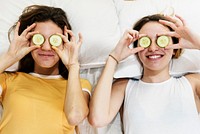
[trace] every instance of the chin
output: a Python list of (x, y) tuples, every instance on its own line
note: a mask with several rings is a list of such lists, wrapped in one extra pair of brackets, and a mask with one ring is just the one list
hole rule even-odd
[(47, 62), (44, 61), (42, 62), (38, 62), (40, 63), (36, 64), (42, 68), (47, 68), (45, 69), (56, 67), (58, 64), (58, 62), (49, 62), (45, 61)]

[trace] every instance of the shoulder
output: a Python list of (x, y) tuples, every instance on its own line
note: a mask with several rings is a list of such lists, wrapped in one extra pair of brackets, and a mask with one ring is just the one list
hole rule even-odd
[(200, 96), (200, 74), (188, 74), (184, 76), (187, 78), (191, 85), (193, 89), (195, 94), (199, 94), (197, 95)]
[(15, 77), (20, 73), (16, 72), (6, 72), (8, 71), (5, 72), (1, 74), (0, 73), (0, 77), (9, 78), (9, 77), (13, 77), (14, 76)]
[(121, 79), (116, 79), (113, 83), (113, 88), (116, 89), (121, 89), (125, 90), (129, 80), (128, 78), (119, 78)]
[(185, 75), (185, 76), (192, 85), (196, 85), (196, 84), (200, 83), (200, 74), (189, 74)]

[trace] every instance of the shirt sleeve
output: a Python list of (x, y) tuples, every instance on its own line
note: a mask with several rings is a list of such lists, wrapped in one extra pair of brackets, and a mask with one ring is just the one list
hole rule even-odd
[[(0, 102), (2, 102), (2, 99), (5, 92), (7, 88), (8, 78), (9, 78), (13, 75), (15, 74), (13, 73), (9, 73), (5, 72), (1, 74), (0, 75)], [(13, 79), (9, 80), (12, 81), (12, 80)]]
[(6, 89), (6, 80), (8, 76), (7, 73), (4, 73), (0, 74), (0, 102), (2, 102), (2, 95), (3, 93)]
[(89, 93), (91, 97), (91, 95), (92, 87), (89, 81), (85, 79), (81, 79), (81, 82), (82, 90)]

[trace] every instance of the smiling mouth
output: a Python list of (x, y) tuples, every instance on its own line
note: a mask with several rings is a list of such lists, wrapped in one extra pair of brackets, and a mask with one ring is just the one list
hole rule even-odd
[(152, 60), (161, 58), (162, 57), (164, 56), (162, 55), (151, 55), (147, 56), (148, 59), (152, 59)]
[(51, 54), (39, 54), (39, 56), (48, 57), (53, 57), (55, 55)]

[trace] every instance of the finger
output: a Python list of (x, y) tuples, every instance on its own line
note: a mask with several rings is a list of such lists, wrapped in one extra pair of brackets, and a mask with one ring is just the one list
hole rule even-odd
[(131, 29), (130, 29), (126, 31), (126, 34), (128, 34), (132, 36), (132, 38), (137, 38), (139, 34), (139, 32), (135, 30)]
[(70, 41), (75, 42), (76, 40), (74, 33), (70, 30), (67, 29), (66, 32), (67, 30), (67, 34), (68, 32), (70, 36), (71, 36)]
[(175, 32), (167, 32), (165, 33), (157, 34), (157, 36), (161, 36), (164, 35), (172, 37), (180, 38), (180, 35)]
[(184, 27), (185, 25), (186, 27), (186, 21), (180, 16), (176, 14), (175, 15), (176, 17), (180, 19)]
[(64, 34), (68, 39), (69, 37), (68, 36), (67, 27), (65, 25), (64, 30)]
[(25, 38), (29, 40), (33, 35), (39, 33), (38, 31), (33, 31), (35, 32), (29, 32), (26, 36)]
[(174, 23), (177, 27), (182, 26), (184, 25), (181, 17), (177, 15), (173, 16), (174, 17), (170, 16), (165, 16), (168, 20)]
[(158, 21), (162, 24), (170, 27), (174, 30), (178, 29), (177, 28), (177, 26), (172, 22), (164, 20), (160, 20)]
[(134, 38), (136, 34), (137, 35), (140, 33), (138, 31), (134, 30), (129, 30), (129, 34), (131, 34)]
[(173, 44), (169, 45), (166, 47), (164, 48), (167, 49), (180, 49), (181, 48), (180, 44)]
[(145, 49), (146, 48), (141, 47), (138, 47), (131, 49), (131, 53), (134, 54), (139, 52)]
[(133, 36), (129, 34), (127, 34), (126, 39), (131, 40), (133, 39)]
[(165, 15), (165, 17), (167, 20), (168, 21), (175, 23), (177, 21), (176, 17), (168, 15)]
[(41, 47), (42, 46), (38, 46), (34, 45), (33, 46), (27, 47), (27, 51), (26, 54), (27, 54), (32, 51)]
[(146, 36), (148, 35), (146, 34), (139, 34), (139, 38)]
[(140, 32), (136, 31), (133, 36), (134, 40), (137, 40), (139, 37), (139, 33)]
[(14, 32), (15, 37), (19, 36), (18, 31), (19, 31), (20, 23), (21, 22), (17, 22)]
[(81, 33), (78, 33), (79, 39), (77, 43), (79, 45), (81, 45), (83, 41), (83, 38)]
[(61, 50), (58, 48), (54, 46), (52, 46), (52, 48), (59, 56), (59, 58), (61, 54)]
[(31, 51), (35, 49), (37, 49), (41, 47), (42, 46), (34, 45), (29, 47)]
[(60, 33), (56, 33), (56, 34), (60, 35), (64, 43), (64, 44), (69, 43), (68, 36), (66, 36)]
[(30, 32), (36, 25), (36, 23), (33, 23), (33, 24), (29, 26), (23, 31), (21, 35), (24, 36), (26, 36), (28, 32)]

